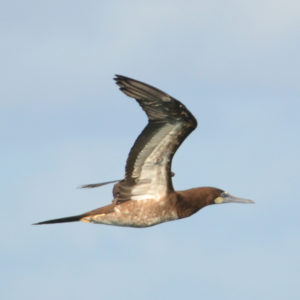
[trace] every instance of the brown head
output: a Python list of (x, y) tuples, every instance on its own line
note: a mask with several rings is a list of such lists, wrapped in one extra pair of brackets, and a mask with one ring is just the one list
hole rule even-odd
[(214, 204), (233, 203), (254, 203), (252, 200), (236, 197), (220, 189), (211, 187), (203, 187), (199, 188), (195, 188), (183, 191), (177, 191), (178, 198), (177, 205), (176, 204), (177, 211), (179, 218), (187, 217), (195, 213), (202, 208), (208, 205)]

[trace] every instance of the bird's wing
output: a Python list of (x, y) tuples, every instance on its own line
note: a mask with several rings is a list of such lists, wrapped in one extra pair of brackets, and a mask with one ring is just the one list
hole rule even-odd
[(105, 185), (115, 183), (121, 181), (119, 180), (112, 180), (114, 181), (109, 181), (98, 183), (87, 184), (79, 186), (78, 188), (83, 188), (81, 189), (85, 188), (86, 189), (95, 188)]
[(172, 177), (171, 166), (172, 158), (178, 148), (184, 140), (197, 126), (197, 121), (182, 103), (163, 92), (147, 84), (120, 75), (116, 75), (115, 80), (120, 89), (128, 96), (136, 99), (148, 117), (148, 123), (142, 132), (138, 137), (130, 151), (127, 161), (125, 171), (125, 179), (117, 183), (117, 202), (130, 200), (159, 199), (173, 190), (171, 175)]

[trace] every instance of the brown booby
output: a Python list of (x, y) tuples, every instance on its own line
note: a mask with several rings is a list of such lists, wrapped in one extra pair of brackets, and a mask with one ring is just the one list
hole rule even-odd
[(173, 187), (171, 165), (173, 156), (183, 141), (197, 126), (197, 121), (188, 109), (179, 101), (159, 89), (139, 81), (120, 75), (116, 75), (115, 80), (121, 91), (136, 100), (145, 112), (148, 118), (148, 123), (131, 148), (126, 164), (124, 180), (92, 184), (81, 186), (85, 188), (92, 188), (111, 183), (115, 183), (113, 190), (113, 203), (79, 215), (35, 223), (35, 225), (80, 221), (91, 223), (133, 227), (146, 227), (169, 221), (188, 217), (208, 205), (234, 202), (241, 203), (255, 203), (250, 200), (236, 197), (219, 188), (207, 187), (194, 188), (182, 191), (175, 191)]

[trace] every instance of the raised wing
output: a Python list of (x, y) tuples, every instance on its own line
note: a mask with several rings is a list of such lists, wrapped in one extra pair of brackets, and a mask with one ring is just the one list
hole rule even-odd
[(173, 156), (180, 145), (184, 140), (197, 126), (197, 121), (182, 103), (163, 92), (147, 84), (117, 74), (115, 78), (117, 84), (124, 93), (128, 96), (136, 99), (139, 104), (148, 116), (148, 124), (138, 137), (130, 151), (127, 161), (125, 171), (125, 179), (117, 183), (117, 202), (132, 200), (154, 199), (158, 200), (169, 192), (173, 191), (172, 180), (171, 164)]

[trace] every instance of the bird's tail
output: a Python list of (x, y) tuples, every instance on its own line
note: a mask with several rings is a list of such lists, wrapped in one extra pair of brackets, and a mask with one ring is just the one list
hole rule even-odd
[(35, 225), (52, 224), (59, 223), (70, 222), (74, 222), (79, 221), (86, 215), (84, 214), (80, 214), (82, 215), (79, 215), (67, 217), (62, 218), (54, 219), (49, 220), (36, 223), (32, 224)]
[(59, 223), (72, 222), (81, 221), (89, 223), (90, 221), (85, 218), (86, 217), (97, 215), (103, 215), (111, 213), (114, 211), (115, 204), (113, 203), (102, 207), (98, 208), (81, 214), (79, 215), (72, 216), (44, 221), (32, 224), (35, 225), (52, 224)]

